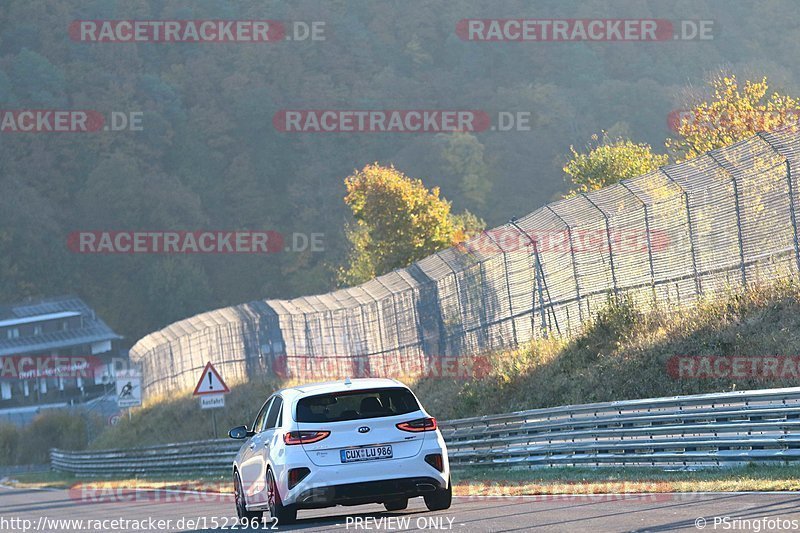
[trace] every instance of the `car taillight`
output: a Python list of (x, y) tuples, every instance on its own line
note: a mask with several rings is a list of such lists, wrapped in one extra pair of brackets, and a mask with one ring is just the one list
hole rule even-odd
[(401, 430), (411, 432), (416, 432), (433, 431), (437, 429), (436, 419), (432, 417), (428, 418), (423, 418), (411, 421), (396, 424), (396, 427)]
[(290, 469), (288, 473), (288, 487), (290, 491), (293, 488), (303, 479), (310, 473), (310, 469), (305, 467)]
[(443, 465), (443, 459), (441, 454), (430, 454), (425, 456), (425, 461), (437, 470), (441, 472), (445, 471), (444, 470)]
[(330, 435), (330, 431), (303, 430), (305, 431), (292, 431), (284, 434), (284, 441), (286, 445), (309, 444), (321, 441)]

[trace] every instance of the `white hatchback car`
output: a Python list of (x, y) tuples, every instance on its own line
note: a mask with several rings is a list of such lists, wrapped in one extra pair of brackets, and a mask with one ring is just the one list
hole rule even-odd
[(393, 379), (350, 379), (342, 381), (311, 384), (280, 390), (268, 398), (257, 415), (251, 429), (241, 426), (231, 429), (228, 436), (237, 439), (248, 439), (236, 456), (233, 465), (235, 500), (238, 517), (250, 520), (261, 517), (266, 509), (280, 524), (295, 521), (298, 509), (382, 503), (389, 512), (406, 509), (410, 497), (422, 496), (429, 510), (442, 510), (450, 507), (452, 491), (446, 446), (435, 419), (424, 410), (408, 387)]

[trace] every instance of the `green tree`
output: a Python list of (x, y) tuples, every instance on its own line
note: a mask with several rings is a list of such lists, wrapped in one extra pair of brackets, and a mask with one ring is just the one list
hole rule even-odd
[(458, 132), (451, 134), (440, 134), (438, 138), (443, 140), (442, 156), (447, 166), (446, 170), (459, 178), (458, 186), (461, 196), (472, 205), (484, 208), (493, 184), (489, 177), (489, 170), (485, 160), (485, 148), (473, 134), (466, 132)]
[(458, 215), (451, 214), (451, 204), (445, 199), (440, 197), (438, 188), (427, 189), (420, 179), (409, 178), (392, 166), (386, 167), (373, 163), (345, 178), (346, 194), (345, 201), (352, 211), (354, 222), (347, 227), (346, 232), (351, 248), (348, 267), (339, 270), (339, 281), (343, 284), (357, 284), (411, 263), (457, 243), (483, 225), (483, 221), (468, 212)]
[(601, 139), (597, 134), (593, 135), (585, 153), (579, 153), (572, 145), (570, 149), (572, 156), (563, 168), (573, 187), (565, 197), (600, 189), (626, 179), (632, 178), (654, 170), (668, 162), (668, 155), (654, 154), (650, 145), (643, 143), (635, 143), (627, 139), (621, 138), (611, 139), (605, 132)]
[(712, 90), (712, 97), (707, 101), (702, 101), (693, 105), (677, 124), (678, 139), (667, 139), (666, 146), (679, 160), (692, 159), (708, 151), (723, 147), (753, 136), (760, 131), (768, 131), (788, 125), (797, 126), (800, 115), (800, 100), (774, 92), (768, 95), (769, 88), (766, 77), (757, 82), (746, 80), (742, 88), (734, 75), (726, 76), (721, 74), (711, 80), (709, 84)]

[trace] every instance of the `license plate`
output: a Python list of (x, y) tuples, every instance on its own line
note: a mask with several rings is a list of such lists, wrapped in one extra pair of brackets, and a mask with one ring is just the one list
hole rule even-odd
[(392, 445), (385, 445), (383, 446), (366, 447), (358, 448), (344, 449), (340, 451), (341, 462), (344, 463), (362, 461), (368, 461), (393, 458)]

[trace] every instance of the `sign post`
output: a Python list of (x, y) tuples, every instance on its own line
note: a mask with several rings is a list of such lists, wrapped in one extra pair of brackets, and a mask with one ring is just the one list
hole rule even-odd
[(218, 372), (214, 367), (211, 362), (208, 362), (202, 372), (199, 380), (192, 395), (200, 397), (200, 409), (211, 409), (213, 437), (217, 438), (217, 429), (215, 413), (214, 409), (224, 407), (225, 403), (225, 396), (230, 390)]

